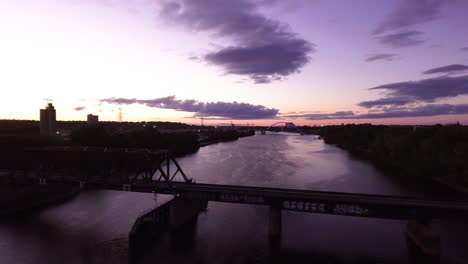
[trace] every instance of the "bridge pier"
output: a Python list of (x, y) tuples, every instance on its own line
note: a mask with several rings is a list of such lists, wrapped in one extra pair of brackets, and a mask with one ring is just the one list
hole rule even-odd
[[(282, 223), (282, 216), (281, 207), (274, 205), (269, 205), (269, 227), (268, 225), (269, 244), (270, 252), (273, 260), (276, 260), (279, 256), (281, 249), (281, 245)], [(277, 262), (272, 262), (275, 263)]]
[[(175, 198), (139, 217), (133, 226), (129, 236), (129, 248), (128, 263), (132, 264), (136, 263), (140, 256), (160, 237), (163, 232), (170, 231), (174, 237), (170, 242), (177, 246), (184, 245), (185, 240), (189, 240), (196, 228), (197, 216), (200, 211), (206, 210), (207, 200), (189, 199), (182, 197), (175, 197)], [(182, 238), (179, 240), (176, 238)]]
[(42, 185), (46, 185), (47, 183), (47, 179), (45, 178), (39, 178), (39, 184)]
[(269, 237), (272, 238), (277, 239), (281, 238), (282, 227), (282, 223), (281, 208), (275, 205), (271, 205), (269, 208)]
[(431, 220), (408, 220), (406, 235), (408, 248), (409, 248), (410, 256), (417, 263), (424, 263), (433, 264), (440, 263), (441, 246), (440, 245), (440, 236), (438, 232), (431, 227)]
[(207, 204), (207, 200), (189, 199), (182, 197), (178, 197), (173, 199), (170, 203), (169, 216), (169, 225), (171, 229), (175, 229), (180, 227), (191, 220), (198, 215), (199, 212), (206, 210)]

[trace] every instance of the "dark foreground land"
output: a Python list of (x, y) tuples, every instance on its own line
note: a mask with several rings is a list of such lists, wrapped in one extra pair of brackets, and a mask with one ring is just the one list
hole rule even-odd
[(435, 182), (440, 185), (448, 186), (458, 191), (468, 193), (468, 127), (459, 124), (451, 125), (417, 126), (377, 126), (366, 124), (362, 125), (345, 125), (324, 127), (320, 132), (326, 143), (333, 144), (347, 150), (357, 157), (369, 160), (377, 166), (385, 170), (391, 171), (393, 175), (397, 175), (404, 180), (422, 183), (428, 181)]

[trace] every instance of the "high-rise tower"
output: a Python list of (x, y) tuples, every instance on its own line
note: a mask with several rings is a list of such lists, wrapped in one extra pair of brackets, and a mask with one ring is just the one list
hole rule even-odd
[(87, 121), (88, 125), (94, 125), (98, 124), (99, 121), (98, 116), (99, 115), (88, 114), (87, 117)]
[(40, 109), (40, 135), (45, 136), (49, 136), (56, 135), (56, 112), (54, 107), (52, 103), (48, 103), (45, 109)]

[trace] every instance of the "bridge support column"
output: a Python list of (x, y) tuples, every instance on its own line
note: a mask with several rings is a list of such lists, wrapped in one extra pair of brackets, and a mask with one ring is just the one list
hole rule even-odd
[(131, 190), (131, 184), (123, 184), (122, 186), (122, 190), (125, 191), (130, 192)]
[(84, 181), (80, 181), (79, 184), (80, 189), (84, 189), (85, 185), (85, 182)]
[(180, 227), (186, 223), (189, 223), (193, 218), (197, 216), (199, 212), (206, 210), (207, 201), (203, 200), (193, 199), (189, 199), (182, 197), (178, 197), (170, 202), (169, 217), (169, 224), (172, 229), (175, 229)]
[(39, 184), (42, 185), (46, 185), (47, 183), (47, 182), (46, 178), (39, 178)]
[(281, 236), (282, 229), (282, 225), (281, 208), (278, 206), (273, 206), (273, 205), (269, 207), (269, 234), (270, 238), (279, 239)]
[(430, 220), (412, 220), (408, 221), (406, 234), (408, 247), (409, 247), (410, 255), (417, 263), (426, 263), (431, 264), (440, 263), (440, 237), (439, 233), (434, 230), (431, 225)]

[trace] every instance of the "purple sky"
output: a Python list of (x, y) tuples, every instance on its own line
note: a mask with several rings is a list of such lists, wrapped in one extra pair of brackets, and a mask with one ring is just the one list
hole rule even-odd
[(116, 120), (118, 108), (122, 108), (124, 120), (164, 120), (198, 123), (203, 116), (205, 123), (247, 123), (266, 124), (279, 119), (302, 124), (325, 124), (366, 122), (392, 124), (468, 123), (468, 0), (424, 0), (354, 1), (219, 0), (93, 0), (18, 0), (0, 2), (0, 69), (2, 73), (0, 84), (6, 95), (1, 97), (0, 119), (38, 119), (38, 109), (44, 105), (43, 99), (51, 98), (56, 106), (59, 120), (83, 120), (88, 113), (100, 114), (100, 120)]

